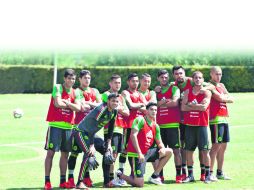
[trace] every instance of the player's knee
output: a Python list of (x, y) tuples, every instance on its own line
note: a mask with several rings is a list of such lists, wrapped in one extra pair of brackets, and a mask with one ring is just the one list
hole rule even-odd
[(173, 154), (173, 150), (170, 148), (165, 148), (166, 150), (165, 149), (165, 154), (166, 156), (171, 157)]

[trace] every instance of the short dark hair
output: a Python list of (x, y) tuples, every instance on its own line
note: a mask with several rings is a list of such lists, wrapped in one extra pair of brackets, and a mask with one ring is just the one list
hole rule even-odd
[(68, 77), (69, 76), (76, 76), (75, 71), (72, 69), (66, 69), (64, 73), (64, 78)]
[(146, 77), (150, 77), (151, 79), (151, 75), (147, 73), (145, 73), (141, 75), (141, 79), (145, 78)]
[(81, 70), (79, 76), (79, 78), (81, 78), (86, 75), (90, 75), (91, 77), (91, 72), (88, 70)]
[(112, 93), (108, 95), (108, 100), (112, 99), (110, 98), (115, 98), (119, 97), (119, 94), (113, 93)]
[(174, 73), (175, 70), (183, 69), (185, 72), (185, 68), (184, 70), (183, 66), (179, 65), (181, 66), (173, 66), (172, 71), (173, 75)]
[(168, 71), (165, 69), (160, 69), (157, 74), (157, 77), (159, 77), (164, 74), (168, 74)]
[(157, 106), (157, 103), (153, 102), (149, 102), (146, 106), (147, 111), (151, 106)]
[(128, 75), (128, 80), (130, 80), (132, 78), (137, 77), (139, 76), (135, 73), (132, 73)]
[(113, 81), (115, 79), (121, 78), (120, 75), (116, 74), (114, 74), (110, 77), (110, 81)]

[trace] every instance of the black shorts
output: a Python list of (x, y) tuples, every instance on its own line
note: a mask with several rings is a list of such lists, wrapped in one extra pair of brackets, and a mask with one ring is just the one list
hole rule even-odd
[[(119, 133), (113, 133), (113, 136), (111, 142), (111, 146), (114, 154), (115, 153), (122, 153), (123, 147), (123, 135)], [(106, 139), (106, 135), (104, 135), (104, 139)]]
[(128, 156), (129, 161), (131, 168), (131, 173), (132, 177), (143, 178), (143, 177), (145, 173), (146, 162), (151, 161), (155, 161), (155, 160), (159, 159), (159, 152), (158, 148), (150, 148), (146, 154), (144, 155), (145, 157), (145, 162), (141, 163), (140, 163), (138, 158), (136, 157), (132, 157)]
[[(86, 153), (90, 146), (90, 141), (87, 134), (85, 132), (81, 132), (75, 131), (73, 132), (72, 145), (72, 153), (80, 153), (84, 152)], [(95, 134), (94, 141), (94, 146), (97, 152), (98, 152), (103, 155), (105, 151), (104, 140), (100, 137), (96, 135)]]
[(166, 148), (168, 147), (173, 149), (177, 149), (181, 147), (180, 136), (180, 131), (178, 127), (176, 128), (160, 128), (160, 132), (162, 141), (163, 143)]
[(49, 126), (47, 133), (45, 147), (43, 147), (47, 150), (59, 151), (59, 150), (63, 152), (70, 152), (71, 150), (71, 138), (72, 130), (70, 129), (63, 129), (55, 127), (53, 127)]
[(180, 140), (184, 142), (185, 138), (185, 131), (186, 125), (185, 125), (181, 123), (180, 124)]
[(131, 128), (127, 128), (125, 129), (124, 130), (124, 135), (123, 140), (124, 138), (123, 143), (123, 149), (125, 150), (127, 147), (131, 132)]
[(222, 123), (220, 124), (214, 124), (210, 125), (211, 137), (212, 144), (213, 143), (226, 143), (230, 142), (230, 140), (229, 127), (227, 123)]
[(198, 147), (200, 151), (207, 150), (209, 150), (209, 142), (208, 127), (200, 126), (186, 126), (185, 131), (185, 149), (191, 151), (195, 151), (196, 147)]

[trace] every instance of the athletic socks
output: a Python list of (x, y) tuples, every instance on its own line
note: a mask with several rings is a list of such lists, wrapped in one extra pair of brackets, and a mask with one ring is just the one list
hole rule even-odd
[(205, 174), (206, 178), (208, 176), (210, 176), (210, 166), (205, 166)]
[(84, 178), (90, 178), (90, 172), (88, 170), (85, 174)]
[(188, 176), (193, 177), (193, 166), (187, 166), (188, 170)]
[(65, 181), (66, 183), (66, 175), (61, 175), (60, 178), (60, 184), (64, 183)]
[(159, 177), (159, 173), (156, 173), (154, 172), (151, 177), (154, 178), (154, 179)]
[(185, 174), (186, 176), (186, 169), (187, 171), (186, 164), (182, 164), (182, 174)]
[(205, 165), (204, 164), (200, 164), (201, 171), (201, 175), (206, 173)]
[(114, 179), (114, 173), (110, 173), (110, 181)]
[(74, 174), (73, 176), (74, 170), (68, 170), (69, 175), (68, 173), (68, 179), (73, 178), (74, 178)]
[(217, 175), (219, 176), (223, 175), (223, 174), (222, 170), (217, 169)]
[(50, 176), (45, 176), (45, 184), (48, 182), (50, 182)]
[(176, 170), (176, 176), (180, 176), (181, 174), (181, 165), (177, 165), (175, 166)]

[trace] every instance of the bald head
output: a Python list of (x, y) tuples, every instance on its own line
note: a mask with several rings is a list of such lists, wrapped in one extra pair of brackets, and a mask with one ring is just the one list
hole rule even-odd
[(210, 72), (211, 80), (214, 82), (219, 83), (221, 81), (222, 75), (222, 71), (220, 67), (218, 66), (212, 66)]

